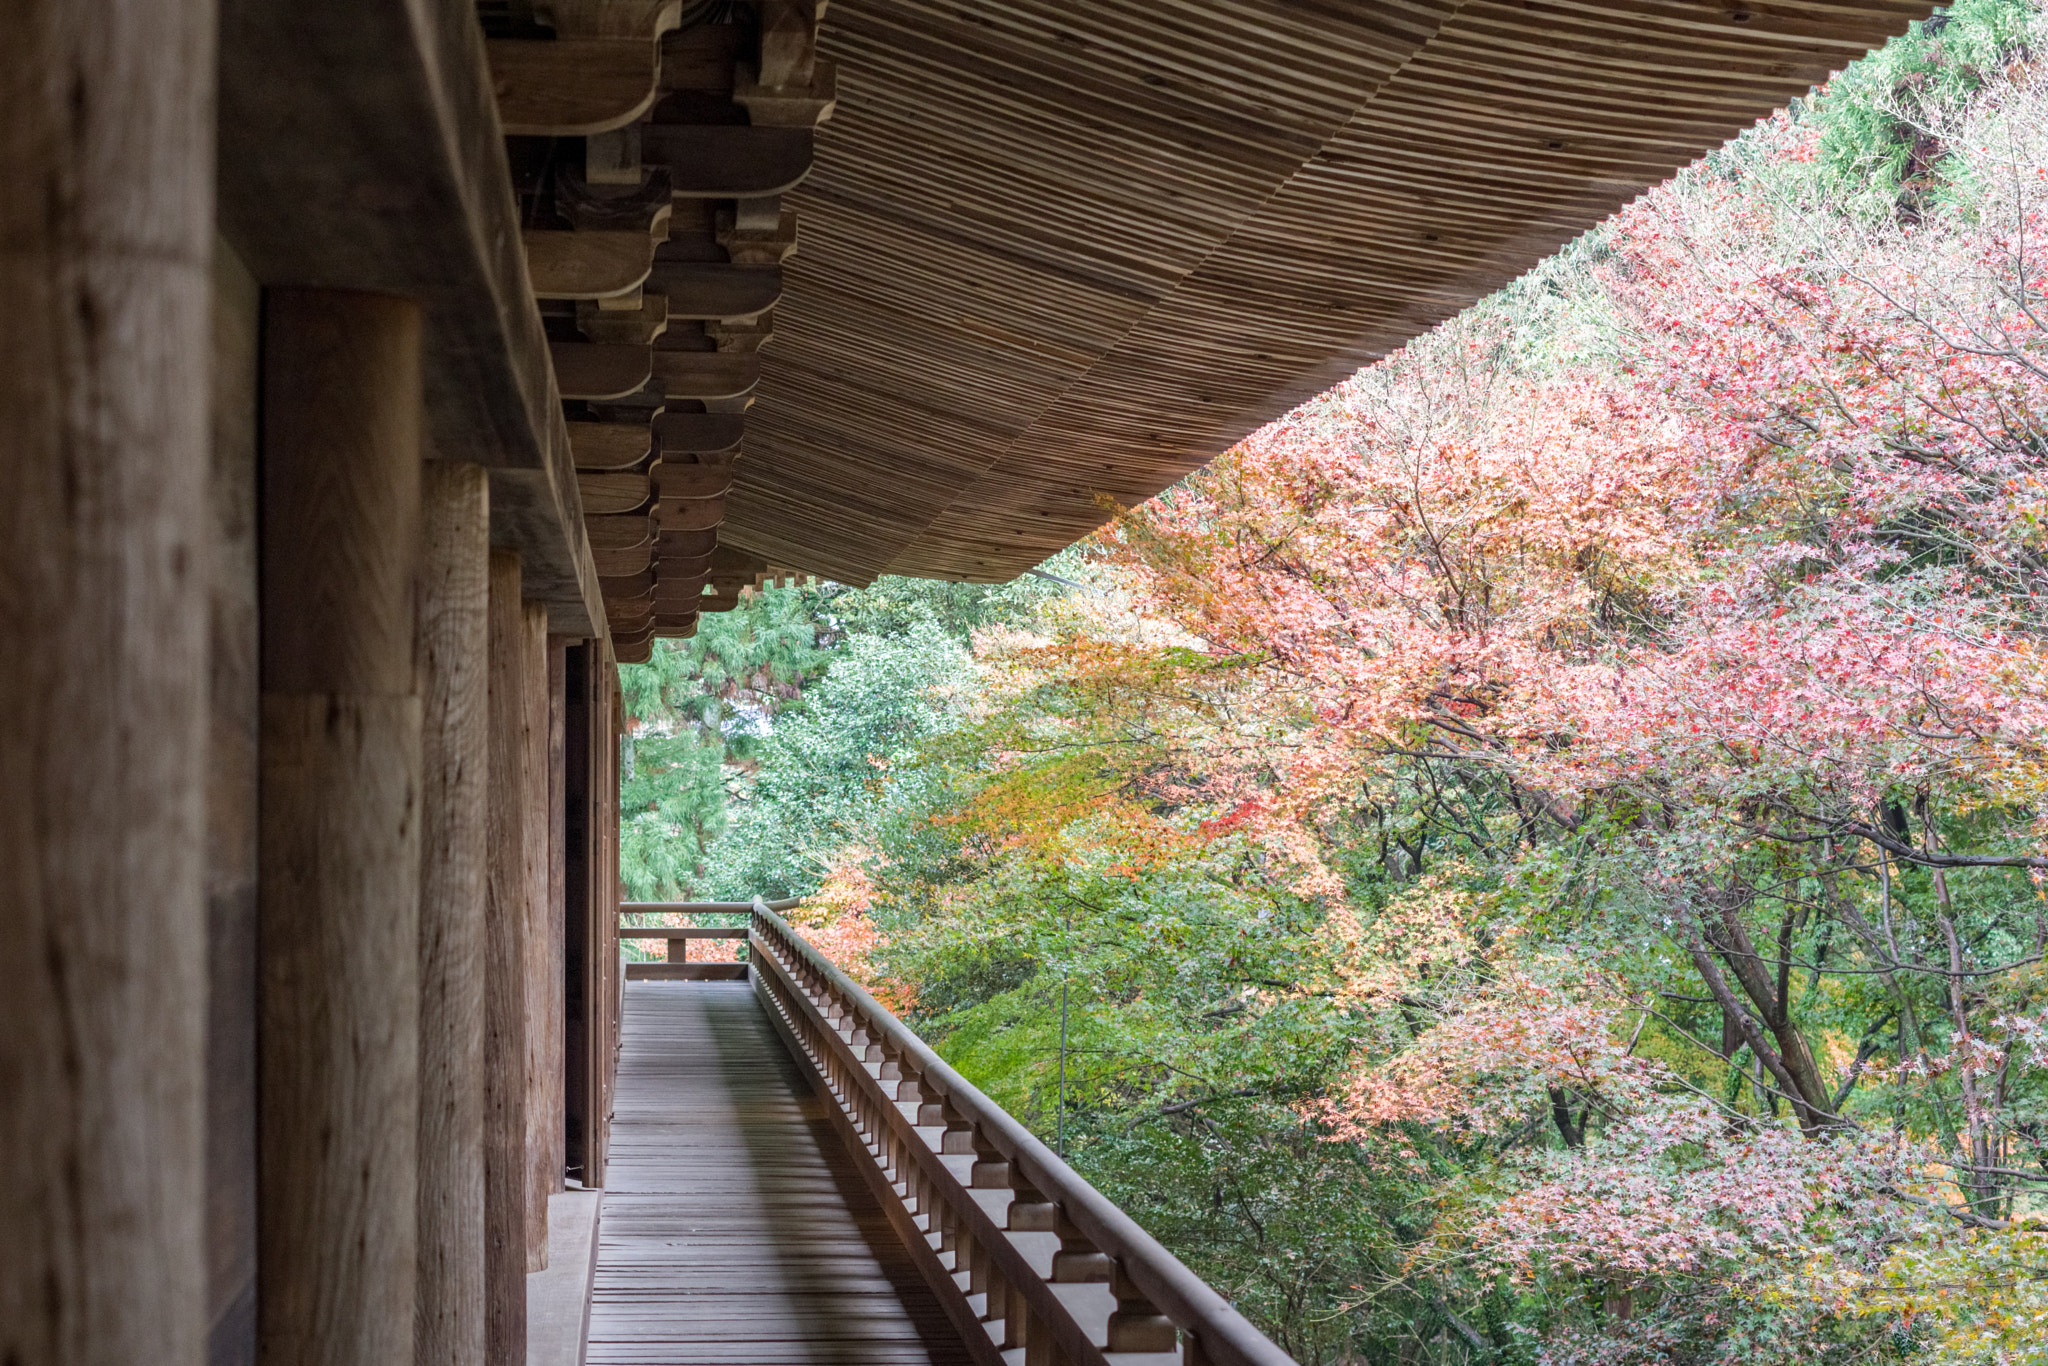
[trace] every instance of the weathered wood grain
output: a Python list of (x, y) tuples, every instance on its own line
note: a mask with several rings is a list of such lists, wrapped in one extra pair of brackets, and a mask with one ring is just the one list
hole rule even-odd
[(555, 1085), (558, 1062), (552, 1051), (559, 1037), (553, 1027), (558, 998), (558, 974), (550, 891), (549, 753), (549, 709), (547, 621), (544, 605), (531, 600), (522, 602), (518, 667), (521, 671), (521, 760), (514, 776), (525, 815), (520, 851), (526, 921), (523, 937), (522, 981), (526, 1015), (524, 1057), (521, 1070), (525, 1089), (526, 1272), (547, 1267), (547, 1196), (559, 1187), (559, 1171), (555, 1161)]
[(419, 702), (413, 697), (266, 693), (263, 699), (261, 1100), (259, 1362), (313, 1366), (367, 1366), (405, 1358), (413, 1351), (416, 1211)]
[(608, 423), (579, 421), (568, 423), (568, 430), (578, 470), (606, 471), (630, 468), (643, 462), (653, 449), (651, 427), (635, 423)]
[(588, 518), (586, 524), (592, 545), (599, 550), (624, 550), (650, 544), (656, 535), (655, 519), (648, 514)]
[(652, 374), (649, 347), (629, 345), (566, 342), (553, 342), (548, 345), (561, 398), (599, 401), (620, 399), (636, 393), (647, 384)]
[(412, 301), (356, 291), (270, 290), (265, 301), (263, 357), (262, 684), (260, 887), (260, 1361), (298, 1366), (373, 1366), (411, 1353), (414, 1339), (419, 1016), (420, 701), (415, 693), (413, 623), (421, 460), (421, 311)]
[(207, 812), (207, 1087), (206, 1114), (207, 1357), (212, 1366), (244, 1366), (256, 1351), (258, 1055), (257, 916), (260, 704), (258, 558), (258, 420), (261, 291), (229, 248), (217, 242), (213, 270), (212, 431), (212, 524)]
[(667, 298), (667, 316), (673, 320), (722, 320), (755, 318), (774, 306), (782, 290), (781, 271), (775, 267), (660, 260), (645, 274), (646, 288)]
[(573, 38), (548, 41), (498, 40), (487, 43), (491, 78), (505, 132), (516, 135), (586, 136), (620, 128), (643, 116), (656, 100), (659, 53), (652, 41), (609, 38)]
[(644, 542), (637, 546), (614, 549), (599, 548), (592, 552), (600, 577), (600, 582), (606, 579), (632, 577), (649, 569), (653, 562), (654, 547), (652, 542)]
[(563, 1191), (567, 1159), (566, 1022), (567, 972), (568, 960), (566, 886), (567, 640), (551, 634), (547, 640), (547, 675), (546, 790), (547, 834), (546, 855), (548, 927), (547, 991), (544, 1067), (547, 1129), (546, 1167), (550, 1193)]
[(203, 901), (208, 523), (207, 499), (212, 13), (198, 0), (80, 6), (56, 0), (10, 5), (0, 63), (0, 160), (10, 180), (0, 205), (0, 623), (0, 679), (9, 711), (0, 739), (0, 1143), (9, 1165), (0, 1205), (0, 1360), (198, 1363), (204, 1350), (206, 1257), (202, 1240), (206, 920)]
[(725, 520), (726, 498), (721, 496), (689, 499), (664, 499), (657, 507), (660, 526), (663, 531), (696, 531), (717, 528)]
[(835, 0), (819, 31), (818, 59), (837, 65), (837, 110), (816, 132), (816, 169), (783, 197), (802, 222), (802, 249), (788, 259), (725, 537), (782, 565), (863, 583), (880, 572), (1005, 580), (1101, 524), (1100, 494), (1129, 505), (1150, 496), (1291, 406), (1498, 287), (1638, 193), (1928, 12), (1913, 0), (1796, 0), (1771, 6), (1498, 0), (1401, 0), (1347, 8), (1109, 0), (1078, 9), (1064, 0)]
[(527, 231), (522, 234), (530, 282), (537, 299), (598, 300), (632, 293), (648, 280), (654, 261), (657, 240), (646, 232), (618, 231)]
[(365, 0), (343, 6), (278, 5), (267, 0), (220, 0), (219, 131), (220, 230), (262, 282), (340, 285), (418, 298), (427, 310), (423, 352), (428, 428), (437, 458), (472, 461), (519, 478), (493, 478), (497, 542), (522, 549), (530, 593), (550, 600), (568, 623), (587, 626), (596, 609), (594, 583), (575, 513), (572, 465), (540, 318), (526, 284), (518, 217), (482, 33), (472, 6)]
[(745, 418), (735, 414), (690, 413), (666, 413), (654, 419), (653, 430), (665, 455), (702, 454), (719, 454), (737, 451), (745, 434)]
[(654, 474), (652, 482), (661, 499), (684, 499), (722, 496), (730, 489), (733, 477), (733, 465), (727, 461), (713, 464), (692, 464), (674, 463), (658, 468)]
[(785, 193), (802, 181), (811, 170), (815, 137), (810, 129), (752, 127), (744, 125), (674, 125), (654, 123), (643, 132), (643, 157), (647, 164), (668, 169), (678, 198), (721, 199), (766, 197)]
[(666, 1366), (670, 1363), (966, 1363), (971, 1359), (825, 1119), (825, 1112), (776, 1038), (744, 981), (628, 981), (623, 1045), (588, 1353), (592, 1366)]
[(415, 1343), (416, 1361), (481, 1366), (485, 1359), (485, 1188), (484, 1121), (487, 834), (489, 819), (489, 479), (481, 466), (430, 462), (422, 477), (422, 545), (415, 613), (415, 662), (422, 705), (418, 1202), (419, 1277)]
[(586, 1186), (603, 1185), (606, 1129), (602, 1105), (610, 1055), (605, 1005), (603, 958), (607, 951), (604, 921), (616, 918), (601, 912), (603, 890), (601, 825), (605, 801), (595, 786), (605, 771), (600, 747), (610, 739), (603, 727), (598, 675), (599, 649), (593, 641), (569, 645), (564, 657), (564, 763), (565, 1051), (566, 1171)]
[(656, 349), (650, 354), (651, 376), (668, 398), (699, 400), (738, 397), (751, 391), (759, 381), (761, 359), (759, 355), (688, 351), (667, 351)]
[(485, 1005), (486, 1359), (490, 1366), (519, 1366), (525, 1359), (528, 1206), (526, 1088), (527, 1024), (526, 962), (531, 882), (527, 874), (527, 827), (537, 813), (529, 811), (522, 771), (528, 757), (525, 647), (527, 633), (518, 554), (493, 550), (489, 562), (488, 619), (488, 740), (490, 781), (488, 818), (487, 911), (484, 968)]
[(643, 507), (650, 499), (652, 492), (649, 474), (644, 472), (610, 473), (580, 473), (577, 478), (586, 516), (630, 513)]

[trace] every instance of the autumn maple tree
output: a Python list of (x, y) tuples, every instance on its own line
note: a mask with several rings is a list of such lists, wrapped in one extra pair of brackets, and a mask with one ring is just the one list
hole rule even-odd
[(1113, 522), (1063, 595), (977, 624), (953, 674), (916, 683), (935, 720), (870, 771), (814, 861), (812, 929), (934, 1041), (1307, 1362), (2048, 1362), (2048, 197), (2048, 26), (2021, 0), (1976, 0), (1651, 193), (1511, 288), (1259, 431), (1197, 477)]

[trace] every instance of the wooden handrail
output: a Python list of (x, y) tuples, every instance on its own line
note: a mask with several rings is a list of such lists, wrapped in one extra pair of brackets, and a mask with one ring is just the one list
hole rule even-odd
[(699, 902), (620, 902), (619, 909), (620, 915), (677, 913), (686, 914), (711, 913), (749, 914), (757, 904), (766, 905), (771, 911), (786, 911), (800, 904), (804, 898), (797, 897), (765, 902), (758, 901), (730, 902), (711, 901)]
[(749, 937), (750, 929), (740, 926), (721, 927), (620, 927), (618, 937), (623, 940), (643, 940), (744, 939)]
[(753, 903), (751, 951), (755, 982), (771, 1020), (835, 1101), (831, 1117), (875, 1161), (864, 1173), (978, 1361), (996, 1366), (1007, 1349), (1024, 1348), (1026, 1361), (1054, 1366), (1106, 1366), (1106, 1352), (1152, 1354), (1190, 1366), (1295, 1366), (1291, 1358), (1022, 1125), (968, 1082), (864, 990), (808, 944), (767, 902)]

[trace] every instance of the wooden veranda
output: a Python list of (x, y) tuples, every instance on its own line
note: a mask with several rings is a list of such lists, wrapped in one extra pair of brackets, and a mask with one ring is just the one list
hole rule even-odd
[[(745, 983), (623, 981), (618, 943), (618, 668), (776, 576), (1008, 578), (1215, 455), (1256, 425), (1501, 284), (1660, 178), (1928, 12), (1921, 0), (1107, 0), (303, 0), (15, 0), (0, 53), (0, 338), (0, 1153), (0, 1359), (10, 1366), (520, 1364), (529, 1274), (548, 1258), (547, 1200), (568, 1185), (615, 1190), (614, 1240), (672, 1167), (693, 1210), (745, 1179), (743, 1141), (689, 1145), (641, 1107), (669, 1105), (685, 1128), (751, 1102), (677, 1034), (677, 1090), (620, 1100), (622, 1004), (642, 1032), (674, 1008), (782, 1059), (754, 1074), (816, 1185), (864, 1183), (829, 1208), (765, 1200), (756, 1241), (818, 1236), (896, 1296), (895, 1337), (811, 1339), (791, 1359), (875, 1360), (855, 1340), (1043, 1363), (1143, 1350), (1209, 1362), (1272, 1360), (1267, 1343), (761, 908), (750, 912)], [(599, 1278), (596, 1357), (636, 1338), (621, 1282)], [(676, 1341), (710, 1341), (711, 1291), (672, 1303)], [(761, 1323), (824, 1312), (786, 1297)]]

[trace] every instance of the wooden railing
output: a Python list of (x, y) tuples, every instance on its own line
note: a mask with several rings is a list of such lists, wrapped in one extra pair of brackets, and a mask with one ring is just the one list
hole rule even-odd
[[(738, 962), (688, 961), (688, 942), (695, 940), (746, 940), (751, 932), (744, 918), (751, 916), (753, 902), (625, 902), (620, 905), (621, 921), (617, 935), (621, 941), (665, 941), (667, 948), (663, 960), (624, 962), (626, 979), (738, 979), (746, 977), (744, 966)], [(627, 916), (658, 915), (670, 916), (719, 916), (740, 918), (740, 923), (723, 925), (650, 925), (625, 923)], [(778, 903), (787, 908), (796, 902)]]
[(817, 952), (768, 903), (753, 903), (749, 959), (756, 990), (776, 1028), (834, 1105), (827, 1112), (856, 1155), (866, 1153), (863, 1173), (977, 1360), (985, 1366), (1107, 1366), (1106, 1352), (1184, 1366), (1293, 1366), (1292, 1360), (1207, 1285), (1014, 1119), (973, 1087), (863, 989)]

